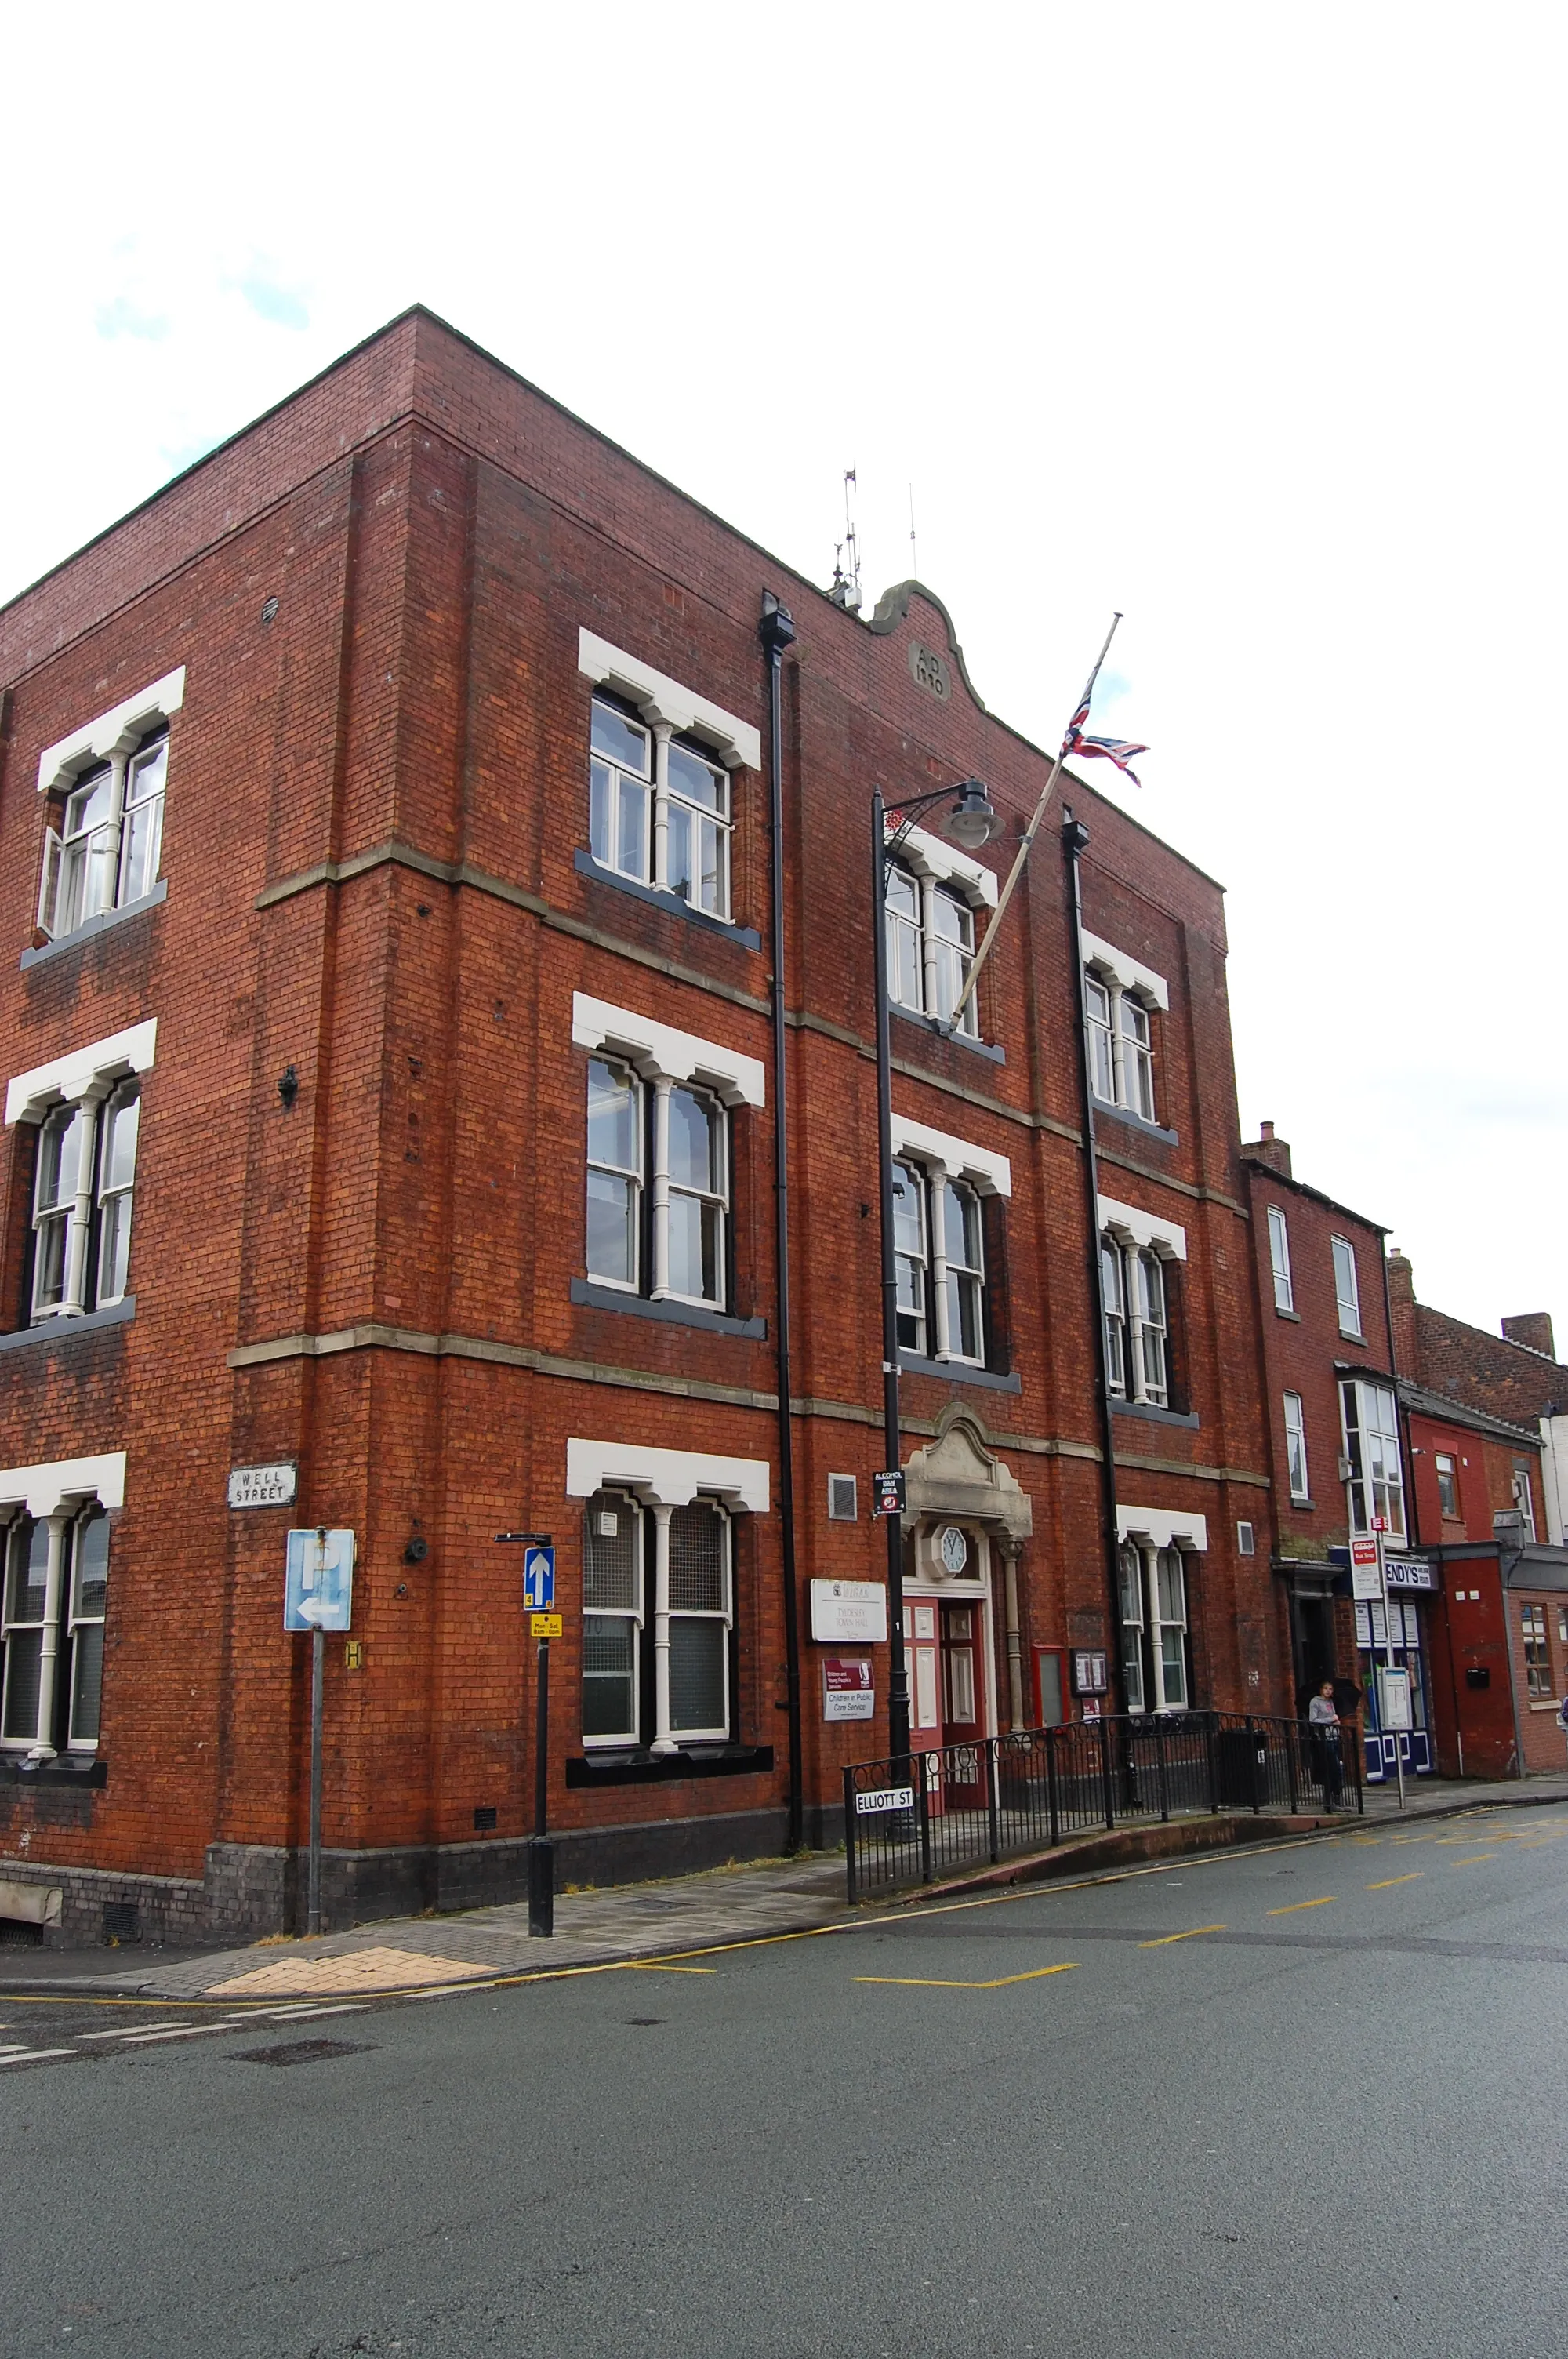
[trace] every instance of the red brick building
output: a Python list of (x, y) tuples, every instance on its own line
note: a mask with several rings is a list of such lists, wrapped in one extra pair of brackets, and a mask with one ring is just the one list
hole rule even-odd
[[(980, 983), (973, 1033), (943, 1027), (1046, 767), (978, 698), (941, 603), (905, 583), (867, 620), (848, 613), (427, 313), (401, 318), (0, 612), (0, 1045), (5, 1060), (0, 1506), (7, 1523), (0, 1727), (0, 1893), (59, 1892), (63, 1930), (254, 1931), (297, 1921), (308, 1750), (308, 1643), (282, 1627), (286, 1530), (353, 1534), (352, 1634), (328, 1647), (325, 1892), (331, 1919), (515, 1894), (531, 1817), (532, 1653), (508, 1530), (550, 1531), (559, 1549), (548, 1805), (564, 1877), (600, 1881), (778, 1849), (793, 1830), (832, 1840), (840, 1765), (885, 1749), (886, 1645), (826, 1636), (839, 1603), (810, 1584), (880, 1578), (870, 1484), (882, 1460), (869, 802), (983, 779), (1007, 830), (977, 858), (919, 828), (900, 839), (890, 919), (912, 1681), (920, 1743), (1077, 1712), (1069, 1649), (1107, 1654), (1114, 1704), (1290, 1709), (1291, 1659), (1267, 1571), (1271, 1439), (1259, 1412), (1250, 1195), (1235, 1114), (1220, 888), (1076, 780), (1098, 1203), (1088, 1190), (1071, 875), (1053, 811)], [(783, 1020), (773, 998), (768, 595), (796, 617), (781, 665)], [(790, 1414), (780, 1419), (774, 1140), (782, 1071), (787, 1108)], [(875, 1720), (828, 1719), (826, 1660), (871, 1661)]]
[[(1289, 1624), (1296, 1705), (1301, 1711), (1324, 1680), (1335, 1680), (1343, 1715), (1363, 1715), (1367, 1776), (1375, 1782), (1393, 1774), (1397, 1742), (1411, 1773), (1436, 1770), (1444, 1697), (1438, 1574), (1420, 1549), (1409, 1492), (1408, 1444), (1401, 1427), (1382, 1227), (1292, 1176), (1291, 1149), (1266, 1123), (1260, 1139), (1246, 1146), (1264, 1380), (1274, 1482), (1275, 1568)], [(1379, 1516), (1386, 1522), (1390, 1603), (1352, 1597), (1350, 1543), (1369, 1536)], [(1375, 1665), (1390, 1662), (1411, 1672), (1414, 1727), (1404, 1739), (1380, 1729)]]
[(1551, 1321), (1544, 1313), (1506, 1321), (1499, 1338), (1415, 1301), (1411, 1263), (1396, 1251), (1389, 1262), (1394, 1333), (1413, 1476), (1412, 1509), (1422, 1547), (1442, 1568), (1448, 1676), (1443, 1765), (1449, 1774), (1505, 1776), (1563, 1768), (1565, 1739), (1555, 1715), (1568, 1690), (1568, 1554), (1555, 1510), (1553, 1413), (1568, 1402), (1568, 1370), (1555, 1360)]

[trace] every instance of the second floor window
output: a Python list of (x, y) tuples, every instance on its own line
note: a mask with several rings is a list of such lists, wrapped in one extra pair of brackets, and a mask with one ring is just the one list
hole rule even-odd
[(1446, 1518), (1458, 1519), (1460, 1516), (1458, 1478), (1455, 1457), (1450, 1453), (1437, 1452), (1434, 1457), (1434, 1464), (1441, 1515)]
[(894, 1163), (894, 1238), (898, 1281), (898, 1339), (901, 1349), (926, 1357), (984, 1364), (986, 1356), (984, 1242), (980, 1201), (975, 1189), (939, 1171), (929, 1172), (917, 1164)]
[(1335, 1237), (1331, 1240), (1339, 1330), (1342, 1334), (1360, 1341), (1362, 1332), (1356, 1257), (1353, 1246), (1346, 1239)]
[(1291, 1312), (1294, 1310), (1288, 1232), (1284, 1214), (1279, 1207), (1270, 1206), (1267, 1216), (1274, 1299), (1277, 1310)]
[(1150, 1008), (1132, 993), (1092, 968), (1086, 971), (1084, 986), (1091, 1087), (1096, 1097), (1105, 1103), (1118, 1105), (1152, 1124), (1156, 1120)]
[(590, 1279), (659, 1299), (674, 1299), (722, 1310), (727, 1298), (729, 1147), (727, 1111), (710, 1093), (657, 1076), (650, 1083), (620, 1060), (594, 1056), (588, 1065), (587, 1181), (587, 1272)]
[(726, 920), (730, 915), (730, 780), (724, 764), (662, 727), (652, 728), (605, 699), (595, 697), (591, 708), (589, 837), (592, 858), (633, 880), (668, 891), (706, 914)]
[(1152, 1249), (1125, 1244), (1108, 1234), (1101, 1237), (1100, 1266), (1108, 1386), (1113, 1396), (1158, 1407), (1170, 1406), (1171, 1384), (1167, 1291), (1162, 1261)]
[(63, 938), (108, 909), (126, 907), (148, 896), (157, 880), (168, 744), (167, 731), (160, 731), (129, 756), (118, 756), (81, 777), (66, 793), (59, 831), (49, 830), (38, 913), (39, 929), (52, 939)]
[(1395, 1395), (1386, 1387), (1346, 1378), (1340, 1387), (1352, 1531), (1362, 1535), (1376, 1528), (1374, 1518), (1382, 1517), (1389, 1536), (1402, 1538), (1405, 1529), (1402, 1499), (1402, 1478)]
[[(895, 1006), (948, 1023), (968, 977), (975, 949), (974, 914), (968, 903), (958, 894), (895, 863), (890, 869), (885, 890), (889, 995)], [(977, 1037), (978, 1024), (972, 995), (957, 1027), (968, 1037)]]
[(139, 1112), (139, 1085), (134, 1081), (124, 1083), (101, 1103), (86, 1101), (57, 1107), (40, 1124), (35, 1171), (32, 1229), (32, 1270), (28, 1314), (34, 1322), (104, 1308), (124, 1299), (127, 1287)]

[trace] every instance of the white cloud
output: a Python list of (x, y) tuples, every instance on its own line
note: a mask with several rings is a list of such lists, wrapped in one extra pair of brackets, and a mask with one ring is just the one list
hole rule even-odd
[[(10, 309), (38, 364), (5, 372), (0, 419), (29, 462), (7, 485), (0, 585), (8, 593), (417, 296), (812, 577), (826, 582), (842, 525), (840, 471), (857, 461), (868, 595), (907, 572), (913, 482), (922, 575), (949, 604), (980, 693), (1040, 743), (1057, 738), (1113, 606), (1127, 610), (1098, 713), (1149, 744), (1141, 797), (1099, 765), (1094, 779), (1230, 886), (1231, 992), (1244, 1129), (1271, 1114), (1307, 1176), (1398, 1225), (1424, 1297), (1478, 1321), (1563, 1300), (1554, 1219), (1568, 1157), (1558, 1009), (1565, 763), (1548, 701), (1563, 636), (1560, 278), (1562, 17), (1540, 5), (1327, 5), (1304, 12), (1130, 0), (1116, 11), (795, 8), (787, 19), (670, 0), (651, 39), (645, 5), (554, 12), (455, 5), (433, 44), (413, 13), (278, 2), (260, 40), (250, 19), (151, 3), (33, 16), (7, 32), (11, 184), (36, 192), (1, 224)], [(58, 128), (68, 117), (80, 142), (114, 125), (114, 169), (71, 169)]]

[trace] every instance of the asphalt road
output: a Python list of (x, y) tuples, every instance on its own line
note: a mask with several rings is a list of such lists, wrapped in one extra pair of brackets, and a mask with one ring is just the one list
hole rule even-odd
[(1084, 1888), (1046, 1890), (643, 1968), (349, 2008), (226, 2010), (6, 1997), (0, 2006), (0, 2352), (204, 2359), (1021, 2359), (1021, 2354), (1561, 2359), (1568, 2353), (1563, 2121), (1568, 2115), (1568, 1809), (1555, 1806), (1187, 1861)]

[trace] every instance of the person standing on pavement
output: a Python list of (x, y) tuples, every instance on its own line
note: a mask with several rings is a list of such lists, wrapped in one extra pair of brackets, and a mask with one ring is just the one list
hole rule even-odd
[(1308, 1716), (1314, 1776), (1324, 1790), (1325, 1804), (1332, 1809), (1337, 1801), (1342, 1777), (1340, 1745), (1340, 1723), (1332, 1680), (1325, 1680), (1310, 1702)]

